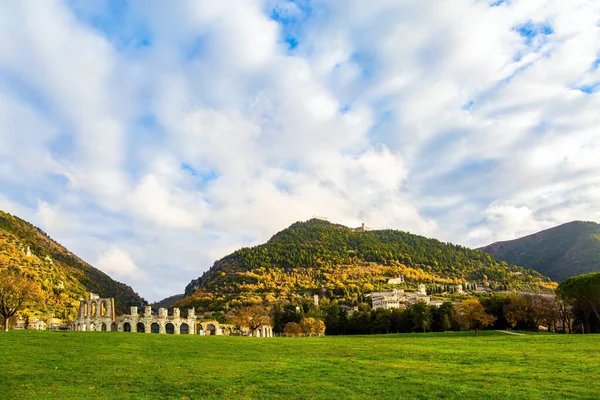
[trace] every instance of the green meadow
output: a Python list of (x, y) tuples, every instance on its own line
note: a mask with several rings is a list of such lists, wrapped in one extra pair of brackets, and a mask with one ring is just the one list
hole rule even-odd
[(86, 399), (138, 398), (143, 399), (236, 399), (332, 399), (432, 399), (447, 398), (470, 399), (600, 399), (600, 335), (574, 335), (528, 334), (521, 337), (487, 330), (477, 337), (470, 333), (409, 334), (335, 337), (291, 338), (206, 337), (106, 332), (18, 332), (0, 333), (0, 398), (17, 399), (77, 398)]

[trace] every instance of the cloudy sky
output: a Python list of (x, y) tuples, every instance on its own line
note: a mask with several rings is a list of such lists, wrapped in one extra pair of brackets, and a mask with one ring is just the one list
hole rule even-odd
[(34, 223), (72, 251), (152, 301), (180, 292), (216, 260), (241, 246), (258, 244), (295, 221), (321, 215), (344, 225), (399, 229), (471, 246), (509, 239), (576, 219), (600, 221), (600, 2), (593, 0), (373, 0), (99, 1), (19, 0), (0, 3), (0, 208)]

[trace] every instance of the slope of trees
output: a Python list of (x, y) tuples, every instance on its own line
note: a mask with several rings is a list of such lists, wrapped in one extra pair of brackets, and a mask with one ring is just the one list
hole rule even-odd
[(483, 247), (482, 250), (500, 259), (535, 270), (559, 282), (576, 275), (600, 271), (600, 224), (592, 222), (574, 221), (521, 238), (509, 241), (499, 242)]
[(20, 275), (38, 284), (41, 288), (44, 306), (30, 311), (43, 315), (51, 314), (59, 318), (73, 318), (76, 314), (79, 299), (84, 298), (87, 292), (97, 293), (102, 297), (111, 297), (115, 298), (117, 312), (126, 312), (131, 304), (141, 306), (147, 302), (131, 289), (131, 287), (113, 280), (109, 276), (88, 264), (50, 238), (38, 228), (17, 217), (0, 211), (0, 271), (7, 270)]
[(261, 302), (265, 299), (270, 302), (293, 302), (297, 295), (316, 293), (331, 298), (359, 301), (361, 296), (372, 291), (387, 288), (387, 278), (403, 275), (407, 281), (407, 289), (416, 286), (416, 282), (425, 282), (435, 285), (452, 285), (469, 282), (476, 282), (494, 287), (537, 291), (553, 289), (555, 284), (538, 273), (498, 261), (488, 254), (464, 247), (395, 230), (356, 232), (346, 227), (321, 220), (315, 219), (305, 222), (299, 222), (276, 234), (265, 244), (249, 248), (243, 248), (219, 260), (200, 278), (191, 282), (186, 289), (186, 298), (177, 303), (181, 306), (197, 306), (207, 309), (228, 309)]

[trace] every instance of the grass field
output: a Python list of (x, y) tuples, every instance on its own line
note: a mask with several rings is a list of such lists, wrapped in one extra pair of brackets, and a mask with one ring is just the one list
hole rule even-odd
[(238, 398), (335, 399), (355, 398), (424, 399), (452, 398), (469, 399), (535, 399), (600, 398), (600, 336), (536, 334), (516, 336), (495, 332), (483, 332), (477, 339), (470, 333), (413, 334), (370, 336), (305, 338), (205, 337), (102, 332), (0, 332), (0, 353), (5, 359), (0, 363), (0, 398), (17, 399), (79, 398), (92, 399), (135, 398), (160, 399)]

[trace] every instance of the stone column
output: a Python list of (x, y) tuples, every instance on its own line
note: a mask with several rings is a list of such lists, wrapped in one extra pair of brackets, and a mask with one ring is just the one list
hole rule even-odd
[(173, 311), (173, 317), (175, 318), (179, 318), (180, 316), (180, 309), (178, 308), (174, 308)]
[(177, 324), (173, 322), (174, 330), (174, 334), (179, 335), (180, 333), (180, 324), (177, 323)]
[(189, 308), (188, 311), (188, 319), (195, 319), (195, 309), (193, 308)]
[(102, 318), (102, 301), (98, 300), (96, 300), (96, 314), (95, 318), (98, 319)]
[(106, 313), (105, 317), (108, 318), (112, 319), (112, 301), (110, 300), (105, 300)]
[(137, 316), (138, 312), (138, 308), (134, 306), (131, 306), (130, 309), (130, 315), (135, 316)]
[(146, 318), (151, 318), (152, 314), (152, 310), (151, 306), (145, 306), (144, 314)]
[(158, 321), (159, 325), (159, 333), (162, 334), (166, 334), (166, 330), (165, 325), (167, 324), (159, 322)]

